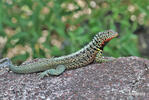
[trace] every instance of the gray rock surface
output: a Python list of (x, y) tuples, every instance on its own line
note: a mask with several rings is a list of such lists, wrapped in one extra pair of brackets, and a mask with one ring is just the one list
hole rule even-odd
[(149, 60), (137, 57), (122, 57), (112, 61), (100, 64), (91, 64), (85, 67), (79, 68), (74, 70), (70, 70), (65, 72), (61, 75), (56, 77), (54, 76), (46, 77), (43, 79), (39, 79), (38, 77), (39, 73), (27, 74), (16, 74), (10, 71), (9, 73), (6, 68), (4, 68), (0, 70), (0, 100), (114, 100), (118, 99), (125, 100), (148, 100), (149, 96)]

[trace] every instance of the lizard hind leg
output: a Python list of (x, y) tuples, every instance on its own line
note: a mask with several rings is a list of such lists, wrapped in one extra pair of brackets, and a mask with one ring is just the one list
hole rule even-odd
[(38, 76), (41, 78), (42, 78), (49, 75), (57, 76), (61, 74), (65, 71), (66, 67), (63, 65), (59, 65), (55, 68), (57, 69), (49, 69), (43, 72)]

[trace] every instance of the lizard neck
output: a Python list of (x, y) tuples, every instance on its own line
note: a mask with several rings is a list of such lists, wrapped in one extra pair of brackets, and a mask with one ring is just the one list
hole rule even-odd
[(95, 37), (88, 45), (88, 47), (96, 53), (98, 53), (98, 52), (103, 50), (104, 46), (108, 43), (105, 43), (101, 38), (98, 42), (98, 39), (97, 41)]

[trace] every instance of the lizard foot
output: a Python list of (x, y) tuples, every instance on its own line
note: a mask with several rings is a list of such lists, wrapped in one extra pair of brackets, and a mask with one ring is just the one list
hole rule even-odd
[(39, 75), (40, 78), (44, 78), (45, 76), (52, 75), (56, 76), (61, 74), (65, 71), (66, 67), (63, 65), (58, 65), (56, 69), (49, 69), (43, 72)]
[(107, 57), (103, 57), (97, 58), (96, 56), (95, 62), (98, 63), (102, 63), (112, 61), (116, 59), (117, 58), (112, 57), (106, 58)]

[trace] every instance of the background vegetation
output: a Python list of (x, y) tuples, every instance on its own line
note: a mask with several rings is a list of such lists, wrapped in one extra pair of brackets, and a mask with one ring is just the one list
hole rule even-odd
[(134, 33), (140, 26), (142, 27), (149, 26), (149, 5), (148, 0), (0, 0), (0, 44), (1, 44), (0, 48), (1, 57), (6, 57), (12, 58), (12, 60), (19, 63), (27, 59), (31, 59), (45, 57), (52, 57), (64, 55), (77, 51), (90, 41), (95, 34), (100, 31), (111, 29), (118, 31), (120, 35), (120, 39), (113, 39), (104, 49), (104, 55), (108, 55), (116, 57), (125, 56), (141, 56), (138, 50), (138, 37)]

